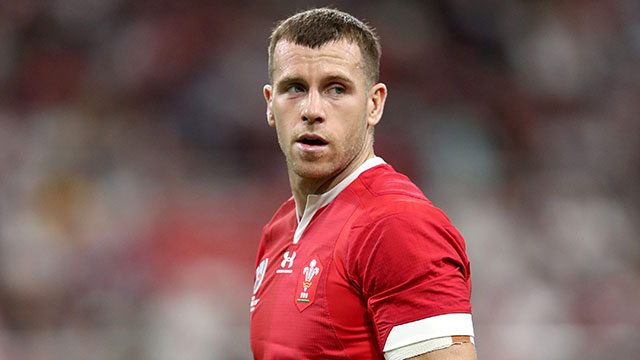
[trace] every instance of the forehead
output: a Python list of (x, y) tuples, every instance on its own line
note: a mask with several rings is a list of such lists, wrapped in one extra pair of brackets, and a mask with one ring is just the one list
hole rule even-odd
[(283, 77), (300, 76), (313, 74), (316, 75), (323, 72), (339, 72), (346, 76), (355, 77), (364, 77), (363, 69), (362, 58), (359, 46), (352, 42), (345, 40), (335, 42), (330, 42), (316, 48), (311, 48), (303, 45), (299, 45), (289, 41), (281, 41), (276, 44), (273, 54), (273, 78), (274, 82)]

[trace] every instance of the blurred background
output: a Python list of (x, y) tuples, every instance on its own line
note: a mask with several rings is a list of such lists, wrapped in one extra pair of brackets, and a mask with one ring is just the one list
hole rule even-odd
[(267, 126), (261, 86), (267, 83), (267, 36), (276, 21), (311, 6), (332, 5), (368, 21), (377, 29), (383, 44), (382, 79), (390, 88), (386, 111), (376, 134), (376, 152), (400, 171), (410, 176), (436, 205), (444, 209), (466, 239), (472, 266), (474, 319), (480, 360), (638, 359), (640, 343), (640, 3), (634, 0), (361, 2), (280, 1), (4, 0), (0, 2), (0, 360), (84, 359), (105, 360), (250, 359), (248, 320), (257, 246), (262, 227), (290, 193), (284, 163), (273, 130)]

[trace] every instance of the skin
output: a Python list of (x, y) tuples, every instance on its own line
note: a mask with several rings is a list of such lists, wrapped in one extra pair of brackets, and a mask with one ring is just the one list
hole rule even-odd
[[(274, 49), (273, 58), (274, 69), (272, 83), (265, 85), (263, 91), (267, 106), (267, 123), (275, 128), (280, 148), (285, 156), (291, 188), (299, 214), (303, 214), (308, 194), (319, 194), (330, 190), (367, 160), (375, 156), (373, 148), (373, 129), (381, 119), (387, 94), (387, 87), (382, 83), (371, 84), (363, 70), (362, 58), (358, 45), (344, 40), (329, 43), (314, 49), (287, 41), (280, 41)], [(433, 360), (472, 360), (476, 358), (473, 344), (462, 344), (424, 354), (412, 359)], [(299, 141), (304, 137), (322, 139), (323, 145), (305, 145)]]
[[(273, 57), (274, 62), (273, 85), (265, 85), (264, 94), (267, 104), (267, 123), (276, 129), (279, 144), (286, 159), (290, 183), (299, 214), (303, 213), (306, 203), (307, 195), (323, 193), (332, 188), (368, 159), (375, 156), (373, 149), (373, 128), (381, 119), (387, 92), (385, 84), (368, 85), (363, 71), (359, 46), (346, 41), (332, 42), (315, 49), (281, 40), (275, 47)], [(320, 137), (327, 143), (323, 146), (304, 147), (297, 141), (304, 135)]]
[(462, 344), (455, 344), (447, 348), (431, 352), (414, 357), (410, 358), (412, 360), (472, 360), (476, 359), (476, 355), (474, 345), (470, 343), (466, 343)]

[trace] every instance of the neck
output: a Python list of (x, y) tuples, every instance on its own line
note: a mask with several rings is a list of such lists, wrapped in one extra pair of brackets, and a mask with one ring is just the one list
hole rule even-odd
[(305, 178), (298, 175), (289, 170), (289, 178), (292, 192), (297, 208), (298, 214), (302, 215), (306, 207), (307, 199), (308, 195), (315, 194), (321, 194), (330, 190), (352, 173), (367, 160), (376, 156), (371, 148), (371, 151), (353, 159), (348, 165), (337, 173), (326, 177), (318, 178)]

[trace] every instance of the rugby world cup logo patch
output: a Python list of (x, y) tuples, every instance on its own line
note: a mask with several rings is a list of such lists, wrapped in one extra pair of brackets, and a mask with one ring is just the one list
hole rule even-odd
[(265, 258), (259, 265), (256, 269), (256, 272), (255, 279), (253, 292), (254, 296), (257, 292), (259, 288), (262, 283), (265, 276), (266, 270), (268, 263), (269, 258)]
[(300, 273), (296, 290), (295, 303), (298, 308), (301, 312), (312, 304), (314, 300), (323, 266), (316, 255), (305, 262), (302, 267), (302, 271)]

